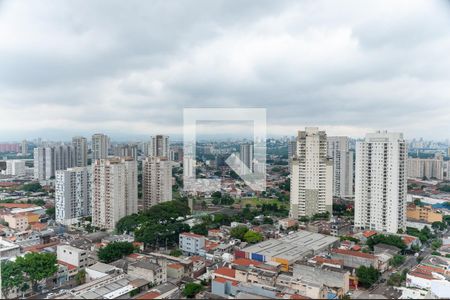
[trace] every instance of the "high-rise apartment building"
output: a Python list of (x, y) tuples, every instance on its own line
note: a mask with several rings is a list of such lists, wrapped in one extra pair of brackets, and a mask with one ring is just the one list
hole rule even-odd
[(100, 159), (106, 159), (108, 156), (109, 143), (109, 139), (107, 135), (102, 134), (98, 133), (100, 134), (94, 134), (92, 137), (92, 160), (94, 161)]
[(332, 161), (328, 159), (327, 150), (327, 137), (325, 131), (320, 131), (315, 127), (307, 127), (305, 131), (299, 131), (297, 139), (297, 153), (292, 162), (291, 184), (290, 203), (290, 216), (295, 219), (305, 216), (312, 216), (318, 213), (332, 213), (332, 189), (333, 185), (332, 180)]
[(172, 200), (172, 171), (171, 162), (165, 157), (148, 157), (143, 162), (143, 180), (142, 184), (143, 190), (143, 200), (144, 208), (146, 209), (154, 205), (164, 202)]
[(79, 218), (91, 215), (91, 167), (76, 167), (74, 168), (70, 168), (66, 170), (57, 170), (55, 176), (55, 217), (57, 222), (68, 225), (78, 222)]
[(64, 170), (70, 168), (74, 166), (74, 149), (72, 146), (64, 145), (58, 145), (56, 146), (42, 147), (38, 147), (34, 149), (34, 177), (39, 180), (47, 180), (53, 178), (56, 170)]
[(138, 199), (137, 186), (137, 162), (132, 159), (120, 158), (112, 157), (114, 158), (96, 160), (93, 164), (92, 195), (92, 220), (93, 226), (109, 230), (113, 230), (117, 222), (122, 218), (137, 212), (137, 203)]
[(26, 173), (25, 160), (6, 160), (6, 175), (20, 176), (24, 176)]
[(246, 175), (244, 174), (252, 173), (254, 169), (253, 166), (253, 144), (249, 143), (245, 143), (240, 145), (240, 151), (239, 156), (241, 163), (241, 174)]
[(114, 155), (120, 157), (130, 157), (134, 159), (135, 160), (137, 160), (138, 154), (138, 146), (135, 144), (127, 144), (123, 145), (116, 145), (114, 148)]
[(72, 145), (74, 149), (74, 166), (79, 167), (83, 167), (87, 166), (87, 159), (88, 153), (87, 140), (85, 137), (77, 136), (72, 138)]
[(21, 144), (21, 148), (22, 156), (27, 156), (28, 154), (28, 144), (26, 140), (23, 140)]
[(170, 158), (169, 147), (169, 137), (164, 135), (157, 135), (153, 137), (152, 138), (152, 143), (151, 148), (152, 146), (151, 156), (164, 157)]
[(421, 178), (443, 180), (444, 178), (444, 161), (442, 155), (439, 155), (434, 158), (425, 159), (419, 158), (407, 158), (407, 176), (410, 178)]
[(355, 228), (382, 231), (393, 233), (397, 233), (399, 229), (405, 229), (406, 225), (406, 202), (407, 192), (406, 169), (407, 146), (402, 133), (392, 133), (380, 132), (367, 134), (364, 141), (358, 142), (356, 146), (355, 204)]
[(332, 136), (327, 139), (328, 143), (327, 148), (328, 153), (328, 157), (332, 159), (333, 163), (333, 196), (343, 198), (351, 198), (354, 196), (353, 187), (353, 177), (354, 173), (353, 168), (354, 161), (353, 157), (355, 152), (349, 150), (349, 138), (344, 136)]

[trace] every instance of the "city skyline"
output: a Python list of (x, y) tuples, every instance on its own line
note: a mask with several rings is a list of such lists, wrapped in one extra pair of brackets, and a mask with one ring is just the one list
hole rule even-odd
[(450, 61), (447, 54), (450, 48), (448, 1), (407, 1), (363, 3), (348, 0), (345, 11), (325, 1), (267, 1), (232, 3), (224, 1), (203, 1), (194, 6), (181, 2), (169, 4), (165, 2), (141, 3), (139, 11), (120, 2), (108, 3), (108, 9), (94, 9), (102, 6), (66, 2), (25, 4), (7, 0), (0, 7), (0, 58), (4, 63), (0, 75), (0, 105), (2, 109), (0, 140), (22, 139), (37, 136), (53, 139), (104, 132), (113, 137), (145, 136), (158, 132), (173, 136), (181, 134), (182, 109), (190, 107), (262, 107), (268, 110), (268, 135), (280, 135), (307, 126), (319, 126), (330, 134), (363, 137), (364, 133), (382, 130), (405, 133), (405, 137), (448, 138)]

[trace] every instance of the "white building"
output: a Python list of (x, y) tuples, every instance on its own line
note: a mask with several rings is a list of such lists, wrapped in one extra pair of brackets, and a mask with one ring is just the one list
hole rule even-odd
[(109, 143), (109, 139), (107, 135), (102, 134), (98, 133), (99, 134), (94, 134), (92, 137), (92, 160), (94, 161), (100, 159), (106, 159), (108, 156)]
[(253, 167), (253, 144), (250, 143), (240, 144), (240, 150), (241, 170), (241, 174), (245, 175), (246, 174), (253, 172), (254, 168)]
[(154, 205), (164, 202), (172, 200), (172, 171), (171, 162), (165, 157), (148, 157), (143, 162), (143, 179), (142, 183), (143, 189), (143, 198), (144, 208), (148, 208)]
[(34, 149), (34, 175), (35, 179), (42, 180), (47, 180), (53, 178), (56, 170), (64, 170), (73, 167), (75, 163), (74, 156), (74, 149), (72, 146), (62, 145), (57, 145), (59, 146), (38, 147)]
[(293, 158), (291, 178), (290, 211), (290, 217), (296, 219), (303, 216), (311, 216), (318, 213), (332, 212), (332, 193), (333, 181), (332, 183), (333, 170), (332, 161), (327, 158), (327, 137), (325, 131), (320, 131), (315, 127), (307, 127), (305, 131), (299, 131), (297, 139), (297, 155)]
[(179, 234), (179, 247), (183, 252), (184, 253), (188, 255), (198, 255), (201, 249), (204, 248), (205, 244), (205, 236), (192, 233), (188, 232), (183, 233)]
[(406, 165), (407, 149), (403, 134), (399, 133), (378, 132), (367, 134), (365, 140), (357, 143), (356, 148), (355, 204), (355, 228), (366, 229), (396, 233), (400, 229), (405, 229), (406, 225), (406, 206), (407, 198)]
[(68, 264), (75, 266), (80, 269), (90, 266), (94, 263), (89, 257), (89, 251), (85, 250), (74, 247), (70, 245), (57, 245), (57, 260), (62, 262)]
[(92, 221), (94, 226), (112, 230), (120, 219), (126, 216), (137, 212), (137, 203), (138, 199), (137, 188), (137, 162), (131, 159), (121, 158), (112, 158), (106, 159), (96, 160), (93, 165), (92, 196)]
[(169, 137), (164, 135), (157, 135), (152, 137), (151, 150), (152, 148), (151, 155), (152, 156), (165, 157), (169, 158), (170, 157), (169, 148)]
[(55, 182), (55, 217), (57, 222), (64, 224), (70, 224), (78, 222), (79, 218), (91, 215), (91, 168), (85, 167), (78, 167), (65, 170), (56, 171)]
[(21, 176), (27, 175), (26, 174), (25, 160), (7, 160), (6, 163), (6, 175)]
[(77, 136), (72, 138), (72, 145), (74, 148), (74, 166), (79, 167), (83, 167), (87, 166), (87, 140), (85, 137)]
[(333, 196), (343, 198), (351, 198), (354, 196), (353, 187), (353, 166), (354, 160), (353, 158), (354, 152), (349, 150), (349, 138), (344, 136), (334, 136), (332, 137), (328, 137), (328, 146), (327, 144), (328, 157), (332, 159), (333, 163)]

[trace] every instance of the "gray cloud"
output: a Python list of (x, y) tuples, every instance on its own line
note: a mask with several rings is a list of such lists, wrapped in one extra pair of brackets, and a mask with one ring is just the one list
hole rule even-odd
[(206, 1), (91, 1), (87, 2), (47, 1), (32, 2), (6, 1), (0, 5), (0, 74), (0, 139), (15, 139), (30, 138), (37, 134), (52, 138), (69, 139), (72, 134), (89, 134), (100, 131), (119, 137), (141, 137), (156, 133), (181, 134), (183, 107), (264, 107), (268, 109), (269, 134), (295, 135), (295, 131), (306, 125), (316, 125), (326, 128), (332, 134), (360, 136), (367, 131), (381, 128), (405, 132), (409, 137), (421, 136), (446, 140), (450, 127), (450, 4), (445, 1), (346, 1), (338, 3), (327, 1)]

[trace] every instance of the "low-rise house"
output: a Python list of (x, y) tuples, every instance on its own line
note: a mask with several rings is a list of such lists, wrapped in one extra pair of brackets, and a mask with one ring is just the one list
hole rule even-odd
[(175, 284), (168, 282), (165, 283), (157, 286), (146, 292), (140, 294), (135, 297), (134, 299), (174, 299), (175, 293), (179, 291), (179, 289)]
[(328, 267), (326, 266), (321, 266), (319, 267), (315, 265), (307, 263), (299, 263), (294, 265), (293, 270), (293, 277), (298, 278), (303, 281), (317, 284), (322, 285), (326, 288), (329, 294), (337, 298), (345, 294), (349, 291), (350, 281), (350, 272), (342, 269)]
[(89, 251), (77, 248), (70, 245), (64, 244), (66, 245), (57, 245), (57, 257), (58, 261), (64, 263), (75, 266), (79, 270), (85, 268), (94, 264), (95, 262), (90, 256)]
[(184, 275), (184, 267), (182, 264), (178, 263), (172, 263), (167, 265), (167, 276), (174, 279), (181, 280), (181, 279)]
[(344, 267), (355, 269), (361, 266), (369, 267), (372, 266), (377, 269), (379, 268), (378, 258), (374, 255), (357, 251), (348, 250), (340, 249), (331, 249), (331, 257), (334, 259), (338, 259), (344, 261)]
[(120, 269), (112, 265), (99, 262), (98, 262), (93, 265), (86, 268), (85, 267), (86, 275), (86, 280), (87, 282), (101, 278), (109, 275), (118, 274), (122, 272)]
[(179, 234), (179, 247), (185, 255), (198, 255), (205, 246), (206, 237), (205, 236), (187, 232)]

